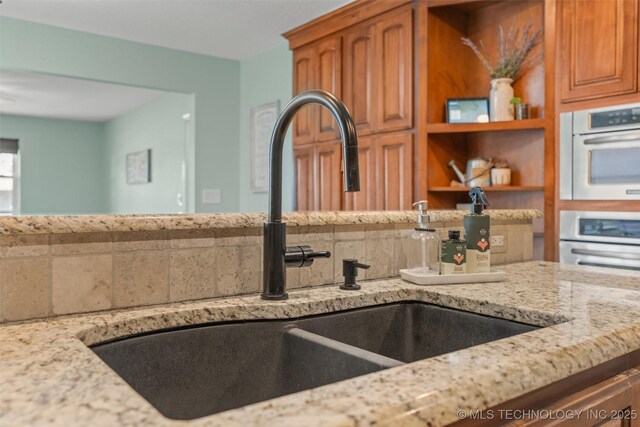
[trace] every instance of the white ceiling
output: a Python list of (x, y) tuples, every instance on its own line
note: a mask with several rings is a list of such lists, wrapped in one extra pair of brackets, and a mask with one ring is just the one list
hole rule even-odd
[(12, 71), (0, 70), (0, 113), (61, 119), (103, 122), (119, 116), (132, 110), (165, 93), (161, 91), (48, 75)]
[(298, 26), (352, 1), (348, 0), (3, 0), (0, 9), (0, 15), (30, 21), (154, 45), (232, 59), (243, 59), (262, 52), (283, 42), (282, 33)]

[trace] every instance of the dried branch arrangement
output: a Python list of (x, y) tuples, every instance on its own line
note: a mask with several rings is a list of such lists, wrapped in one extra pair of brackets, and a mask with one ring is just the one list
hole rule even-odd
[(486, 47), (481, 41), (478, 47), (470, 38), (463, 37), (461, 38), (464, 45), (470, 47), (489, 72), (491, 78), (510, 78), (517, 81), (526, 66), (541, 56), (540, 54), (527, 58), (535, 46), (541, 41), (542, 29), (532, 33), (532, 23), (529, 23), (522, 32), (518, 29), (514, 29), (513, 24), (509, 29), (505, 37), (503, 26), (499, 25), (498, 47), (497, 45), (498, 55), (497, 62), (494, 67), (490, 62)]

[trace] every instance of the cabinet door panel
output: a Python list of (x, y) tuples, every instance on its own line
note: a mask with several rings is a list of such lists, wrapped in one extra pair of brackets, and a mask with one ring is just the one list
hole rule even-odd
[[(319, 88), (329, 92), (340, 98), (342, 97), (341, 85), (342, 69), (342, 60), (341, 37), (332, 37), (318, 42), (318, 84)], [(336, 121), (327, 108), (319, 108), (318, 129), (318, 140), (334, 140), (339, 138), (340, 136)]]
[(360, 192), (345, 193), (345, 209), (355, 211), (376, 210), (376, 190), (376, 185), (375, 181), (376, 175), (375, 154), (373, 141), (373, 137), (365, 137), (359, 138), (358, 145), (358, 157), (360, 177)]
[(412, 73), (413, 69), (412, 26), (412, 11), (409, 7), (400, 13), (395, 13), (381, 20), (376, 26), (376, 68), (380, 71), (377, 80), (377, 131), (385, 131), (412, 128), (412, 96), (413, 88)]
[(380, 135), (376, 142), (376, 154), (377, 186), (376, 197), (378, 210), (410, 210), (412, 201), (413, 171), (413, 160), (412, 134), (408, 132)]
[(325, 210), (336, 211), (341, 209), (341, 196), (342, 192), (341, 181), (341, 143), (331, 142), (333, 143), (326, 143), (318, 144), (316, 150), (317, 175), (316, 184), (317, 193), (316, 210)]
[(638, 50), (638, 0), (609, 0), (605, 1), (583, 0), (565, 0), (560, 3), (561, 23), (560, 27), (561, 43), (561, 77), (562, 81), (561, 94), (562, 101), (566, 102), (632, 93), (637, 92)]
[(356, 26), (344, 36), (344, 67), (343, 71), (344, 85), (344, 100), (355, 122), (359, 134), (366, 134), (374, 132), (373, 114), (375, 102), (374, 89), (375, 76), (374, 59), (374, 24)]
[(315, 210), (314, 191), (315, 174), (314, 161), (314, 154), (315, 150), (313, 146), (307, 146), (294, 148), (294, 161), (296, 193), (296, 198), (295, 209), (299, 211)]
[[(293, 81), (294, 85), (294, 96), (307, 90), (316, 88), (316, 69), (318, 60), (316, 46), (315, 45), (296, 50), (293, 55), (294, 71)], [(317, 120), (315, 116), (318, 111), (318, 106), (305, 106), (294, 117), (293, 144), (304, 144), (313, 142), (316, 136), (315, 131), (317, 124)]]

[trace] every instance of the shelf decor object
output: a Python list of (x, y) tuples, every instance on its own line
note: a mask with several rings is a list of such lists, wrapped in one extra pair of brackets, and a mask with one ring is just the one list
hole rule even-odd
[(151, 182), (151, 167), (150, 163), (151, 153), (151, 149), (141, 151), (127, 154), (126, 169), (126, 174), (127, 184), (131, 185), (138, 184), (142, 184)]
[(449, 98), (446, 103), (446, 114), (448, 123), (485, 123), (489, 121), (489, 100), (486, 98)]
[(532, 32), (532, 24), (530, 23), (521, 31), (511, 26), (506, 36), (503, 27), (499, 25), (499, 34), (496, 48), (498, 56), (495, 66), (491, 65), (488, 54), (481, 41), (479, 48), (470, 38), (461, 37), (463, 44), (470, 47), (488, 71), (491, 78), (490, 105), (490, 121), (509, 121), (514, 119), (513, 107), (510, 102), (513, 97), (513, 89), (511, 84), (521, 76), (522, 72), (530, 62), (536, 60), (537, 56), (526, 58), (532, 50), (541, 40), (542, 30)]

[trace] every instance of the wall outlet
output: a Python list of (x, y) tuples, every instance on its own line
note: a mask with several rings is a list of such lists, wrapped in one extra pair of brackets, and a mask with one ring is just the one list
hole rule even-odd
[(505, 242), (504, 239), (504, 235), (500, 234), (498, 235), (491, 235), (491, 242), (490, 242), (492, 247), (497, 247), (504, 246)]
[(221, 190), (219, 189), (203, 189), (202, 192), (202, 203), (205, 204), (220, 204), (221, 202)]

